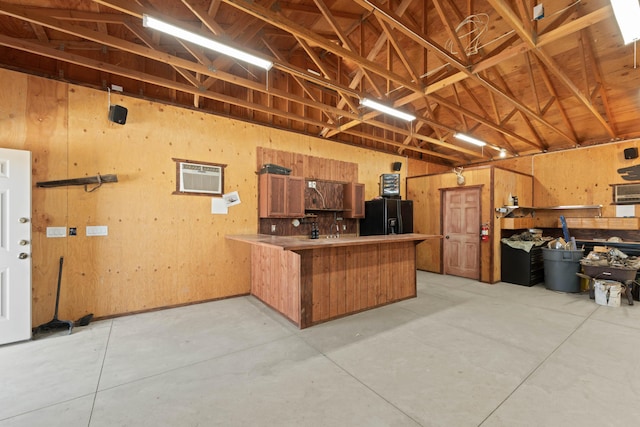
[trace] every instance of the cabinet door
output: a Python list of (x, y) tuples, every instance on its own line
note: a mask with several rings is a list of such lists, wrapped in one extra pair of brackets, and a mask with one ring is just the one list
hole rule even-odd
[(301, 177), (288, 176), (287, 184), (286, 213), (287, 217), (299, 218), (304, 217), (305, 212), (304, 199), (305, 179)]
[(364, 218), (365, 197), (364, 192), (364, 184), (356, 183), (346, 183), (344, 190), (344, 209), (343, 217), (348, 218)]
[(278, 217), (286, 217), (287, 184), (287, 176), (274, 174), (261, 174), (259, 182), (259, 215), (261, 218)]

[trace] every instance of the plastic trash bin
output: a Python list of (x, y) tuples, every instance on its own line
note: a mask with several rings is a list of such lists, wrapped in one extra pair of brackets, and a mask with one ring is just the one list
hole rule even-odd
[(583, 250), (568, 250), (543, 248), (544, 275), (546, 288), (552, 290), (577, 293), (581, 291), (580, 282), (580, 278), (576, 275), (580, 270), (581, 266), (580, 261), (583, 256)]

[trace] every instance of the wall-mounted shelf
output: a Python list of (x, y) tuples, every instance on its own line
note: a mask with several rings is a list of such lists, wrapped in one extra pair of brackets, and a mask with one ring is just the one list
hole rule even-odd
[(548, 210), (579, 210), (598, 209), (598, 216), (601, 216), (601, 211), (602, 205), (562, 205), (560, 206), (536, 207), (514, 206), (504, 206), (496, 209), (496, 212), (501, 215), (502, 218), (516, 218), (516, 212), (520, 214), (517, 217), (535, 216), (535, 211)]
[[(621, 230), (638, 230), (640, 227), (640, 218), (632, 217), (599, 217), (595, 218), (566, 218), (566, 222), (569, 229), (598, 229)], [(561, 227), (560, 221), (558, 221), (558, 226)]]
[[(85, 191), (90, 193), (100, 187), (103, 183), (118, 182), (117, 175), (103, 175), (97, 174), (96, 176), (50, 181), (38, 182), (36, 183), (37, 187), (46, 188), (50, 188), (63, 186), (78, 185), (84, 185)], [(90, 184), (96, 184), (93, 188), (89, 189), (86, 186)]]
[(345, 211), (345, 209), (339, 208), (334, 209), (330, 208), (305, 208), (305, 212), (341, 212)]

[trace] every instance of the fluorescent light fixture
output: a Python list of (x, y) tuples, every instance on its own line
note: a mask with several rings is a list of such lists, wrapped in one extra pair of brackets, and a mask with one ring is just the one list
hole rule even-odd
[(412, 121), (416, 119), (416, 117), (412, 115), (395, 109), (367, 98), (363, 98), (360, 102), (361, 105), (365, 106), (395, 117), (408, 121)]
[(640, 40), (640, 5), (638, 0), (611, 0), (612, 7), (623, 37), (624, 43), (628, 44), (635, 41)]
[(273, 66), (272, 62), (208, 38), (154, 18), (145, 14), (143, 16), (143, 26), (157, 30), (175, 37), (195, 44), (217, 52), (254, 65), (263, 69), (268, 70)]
[(467, 135), (459, 133), (455, 133), (454, 136), (456, 138), (470, 143), (481, 147), (486, 145), (486, 143), (485, 142)]

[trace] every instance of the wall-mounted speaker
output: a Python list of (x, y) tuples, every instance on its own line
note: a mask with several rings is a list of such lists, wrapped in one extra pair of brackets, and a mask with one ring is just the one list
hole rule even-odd
[(109, 112), (108, 119), (113, 122), (119, 124), (124, 125), (126, 121), (128, 111), (127, 108), (123, 107), (119, 105), (111, 105), (109, 108)]
[(397, 172), (401, 170), (402, 163), (400, 162), (393, 162), (392, 165), (392, 169)]
[(630, 148), (628, 148), (624, 149), (624, 158), (627, 159), (634, 159), (638, 157), (638, 149), (634, 147)]

